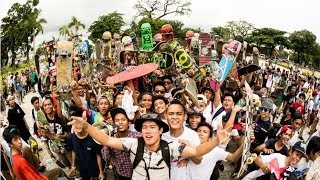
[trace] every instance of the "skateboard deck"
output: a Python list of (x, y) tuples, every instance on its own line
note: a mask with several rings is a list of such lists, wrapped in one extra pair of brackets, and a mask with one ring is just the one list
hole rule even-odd
[(185, 90), (188, 96), (192, 102), (195, 106), (199, 107), (199, 105), (197, 97), (198, 92), (197, 91), (197, 87), (196, 82), (192, 79), (188, 78), (184, 81), (186, 81)]
[(160, 46), (165, 43), (167, 43), (165, 41), (161, 41), (159, 42), (153, 47), (152, 51), (159, 51), (160, 50)]
[(35, 138), (31, 136), (30, 136), (28, 140), (28, 144), (29, 144), (31, 150), (35, 156), (39, 159), (39, 147), (37, 142)]
[(139, 46), (136, 36), (135, 32), (131, 32), (129, 36), (131, 37), (134, 50), (139, 50)]
[[(97, 122), (92, 125), (92, 126), (102, 132), (110, 136), (112, 136), (116, 134), (117, 133), (117, 129), (116, 126), (114, 126), (106, 122)], [(100, 145), (100, 143), (95, 140), (96, 139), (93, 139), (96, 143)]]
[[(49, 124), (44, 113), (42, 111), (38, 111), (37, 114), (37, 121), (38, 119), (37, 125), (39, 129), (41, 128), (47, 131), (50, 135), (54, 135), (55, 133), (51, 126)], [(54, 152), (59, 152), (64, 153), (65, 149), (60, 140), (54, 139), (50, 139), (51, 142), (49, 144), (51, 148)]]
[(253, 114), (252, 110), (255, 106), (259, 105), (258, 100), (255, 99), (253, 95), (253, 91), (251, 89), (249, 84), (245, 81), (245, 87), (247, 91), (247, 97), (245, 97), (246, 103), (246, 109), (245, 128), (244, 139), (243, 146), (243, 150), (241, 160), (241, 165), (237, 175), (237, 178), (240, 178), (248, 168), (248, 164), (252, 164), (255, 159), (256, 159), (257, 155), (258, 154), (252, 153), (250, 151), (251, 142), (250, 135), (253, 130), (252, 123), (253, 125)]
[(145, 63), (147, 64), (142, 64), (137, 66), (133, 66), (113, 76), (111, 76), (107, 77), (106, 82), (109, 84), (117, 84), (117, 83), (126, 81), (134, 79), (148, 74), (154, 71), (160, 67), (156, 64), (152, 63)]
[(57, 92), (62, 93), (69, 94), (70, 92), (70, 84), (72, 80), (72, 66), (73, 50), (73, 46), (72, 42), (64, 41), (60, 41), (59, 43), (58, 41), (57, 54), (58, 55), (57, 62)]
[(136, 65), (148, 63), (153, 63), (158, 64), (161, 69), (165, 69), (170, 67), (174, 64), (174, 60), (171, 54), (166, 53), (162, 52), (144, 51), (121, 51), (119, 54), (120, 63), (121, 63), (125, 65)]
[(78, 54), (80, 66), (82, 76), (86, 79), (88, 79), (91, 73), (91, 69), (89, 61), (89, 42), (86, 40), (81, 43), (80, 44), (77, 49), (78, 49)]
[(254, 64), (251, 64), (249, 65), (238, 69), (238, 75), (241, 76), (255, 71), (260, 70), (260, 66), (258, 66)]
[(199, 40), (200, 47), (199, 60), (199, 64), (200, 66), (211, 61), (211, 46), (208, 46), (209, 42), (211, 41), (210, 34), (208, 33), (200, 33)]
[(141, 25), (141, 33), (142, 49), (144, 50), (151, 51), (153, 48), (153, 44), (152, 29), (150, 24), (149, 23), (145, 23)]

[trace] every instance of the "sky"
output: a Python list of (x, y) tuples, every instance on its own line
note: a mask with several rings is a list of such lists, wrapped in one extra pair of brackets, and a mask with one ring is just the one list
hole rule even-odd
[[(211, 27), (220, 26), (224, 26), (229, 21), (235, 21), (244, 20), (251, 23), (257, 28), (269, 27), (286, 31), (290, 33), (296, 31), (306, 29), (312, 32), (318, 37), (316, 42), (320, 42), (319, 7), (319, 1), (312, 0), (229, 0), (225, 1), (209, 0), (191, 0), (191, 8), (192, 12), (188, 15), (184, 16), (169, 16), (165, 19), (178, 20), (183, 22), (185, 27), (199, 28), (203, 29), (207, 32), (210, 32)], [(124, 14), (124, 19), (128, 26), (131, 22), (133, 17), (137, 12), (133, 7), (137, 0), (40, 0), (38, 7), (42, 9), (41, 17), (47, 20), (48, 23), (44, 25), (44, 34), (36, 36), (36, 45), (45, 40), (50, 40), (54, 37), (59, 37), (59, 27), (70, 22), (72, 16), (75, 16), (86, 25), (86, 30), (79, 31), (86, 37), (88, 36), (87, 30), (91, 24), (101, 16), (116, 11)], [(0, 0), (0, 19), (6, 16), (7, 12), (15, 2), (21, 3), (25, 3), (27, 0)]]

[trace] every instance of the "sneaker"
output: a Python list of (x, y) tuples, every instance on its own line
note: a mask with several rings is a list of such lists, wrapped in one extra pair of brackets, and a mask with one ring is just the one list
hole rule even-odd
[(56, 163), (60, 168), (65, 168), (65, 165), (61, 162), (57, 160)]

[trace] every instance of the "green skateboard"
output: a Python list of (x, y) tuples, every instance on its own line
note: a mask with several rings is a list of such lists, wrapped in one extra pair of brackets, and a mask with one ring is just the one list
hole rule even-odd
[(141, 25), (141, 34), (142, 46), (143, 50), (150, 51), (153, 49), (153, 41), (151, 25), (149, 23), (145, 23)]
[(35, 156), (39, 159), (39, 147), (37, 142), (35, 138), (31, 136), (30, 136), (28, 140), (28, 144), (29, 144), (31, 150)]

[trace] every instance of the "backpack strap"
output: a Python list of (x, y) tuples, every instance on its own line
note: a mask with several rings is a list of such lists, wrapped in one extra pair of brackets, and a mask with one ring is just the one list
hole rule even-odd
[(223, 106), (221, 107), (220, 108), (214, 115), (211, 121), (211, 125), (212, 123), (212, 122), (217, 116), (221, 114), (224, 110)]
[(135, 169), (143, 158), (144, 151), (144, 147), (145, 143), (142, 137), (138, 138), (138, 143), (137, 150), (134, 161), (132, 165), (133, 165), (133, 170)]
[(162, 157), (163, 157), (161, 161), (158, 162), (159, 165), (163, 159), (164, 160), (169, 170), (169, 178), (170, 176), (170, 172), (171, 164), (170, 153), (169, 149), (168, 142), (164, 141), (165, 140), (160, 140), (160, 149), (162, 153)]

